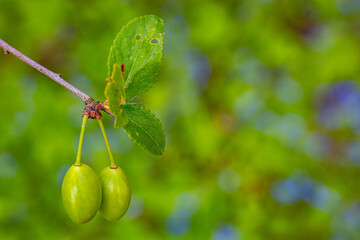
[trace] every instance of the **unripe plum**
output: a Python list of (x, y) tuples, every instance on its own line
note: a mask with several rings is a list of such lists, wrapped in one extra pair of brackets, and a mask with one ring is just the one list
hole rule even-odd
[(100, 212), (104, 218), (110, 221), (115, 221), (121, 218), (126, 212), (129, 206), (131, 197), (131, 189), (129, 181), (124, 171), (120, 167), (115, 168), (107, 167), (101, 171), (100, 175), (100, 179), (102, 190), (102, 203), (100, 208)]
[(100, 207), (102, 195), (101, 190), (101, 185), (98, 177), (94, 171), (91, 167), (85, 164), (81, 164), (79, 165), (72, 165), (67, 172), (63, 180), (62, 187), (62, 198), (65, 209), (70, 218), (76, 223), (81, 224), (85, 223), (91, 220), (96, 214)]

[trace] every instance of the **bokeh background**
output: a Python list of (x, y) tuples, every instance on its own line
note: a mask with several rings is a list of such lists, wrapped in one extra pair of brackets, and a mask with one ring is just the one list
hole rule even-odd
[[(12, 56), (0, 54), (0, 239), (210, 239), (214, 240), (311, 239), (351, 240), (360, 238), (360, 87), (360, 2), (356, 0), (224, 0), (165, 0), (144, 1), (130, 0), (88, 1), (52, 0), (35, 1), (17, 0), (0, 0), (0, 37), (24, 53), (53, 71), (61, 73), (65, 79), (97, 100), (103, 100), (109, 48), (115, 36), (124, 24), (136, 17), (147, 14), (155, 14), (165, 20), (165, 39), (162, 69), (157, 84), (136, 101), (151, 109), (163, 122), (167, 135), (167, 148), (163, 157), (152, 157), (131, 142), (123, 131), (112, 128), (112, 119), (107, 115), (103, 117), (116, 161), (127, 173), (132, 185), (133, 196), (129, 211), (123, 219), (117, 222), (107, 222), (99, 214), (90, 222), (84, 225), (75, 225), (66, 215), (61, 201), (60, 188), (63, 176), (75, 159), (81, 123), (82, 102), (57, 84)], [(89, 164), (98, 172), (109, 163), (103, 138), (96, 122), (90, 121), (86, 130), (83, 151), (83, 161)]]

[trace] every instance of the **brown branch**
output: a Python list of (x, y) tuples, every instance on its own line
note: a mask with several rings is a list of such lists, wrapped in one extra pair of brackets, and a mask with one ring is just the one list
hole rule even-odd
[[(47, 76), (51, 79), (67, 89), (68, 90), (74, 94), (79, 98), (87, 105), (94, 102), (94, 100), (89, 96), (72, 85), (66, 81), (61, 77), (61, 74), (55, 73), (46, 68), (28, 57), (17, 50), (0, 38), (0, 47), (4, 49), (4, 54), (8, 54), (10, 53), (35, 69)], [(109, 111), (105, 109), (100, 109), (103, 111), (114, 117)], [(101, 118), (101, 113), (100, 116)]]
[(54, 81), (61, 85), (74, 94), (79, 98), (85, 103), (86, 100), (90, 99), (90, 96), (89, 96), (78, 89), (63, 79), (62, 79), (61, 75), (53, 72), (41, 65), (34, 61), (17, 50), (8, 44), (0, 38), (0, 45), (3, 49), (5, 54), (11, 53), (12, 54), (32, 67), (47, 76)]

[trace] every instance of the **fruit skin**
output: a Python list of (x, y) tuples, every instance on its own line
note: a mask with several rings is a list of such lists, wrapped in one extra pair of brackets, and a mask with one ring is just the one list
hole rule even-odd
[(102, 195), (101, 190), (101, 185), (98, 177), (94, 171), (91, 167), (85, 164), (79, 165), (72, 165), (67, 172), (63, 180), (62, 187), (62, 196), (63, 204), (67, 213), (72, 220), (76, 223), (81, 224), (85, 223), (91, 220), (96, 214), (99, 208), (100, 208)]
[(102, 190), (102, 203), (100, 208), (100, 212), (104, 218), (110, 221), (115, 221), (121, 218), (126, 212), (129, 206), (131, 197), (131, 189), (129, 181), (124, 171), (119, 167), (115, 168), (107, 167), (101, 171), (100, 175), (100, 179)]

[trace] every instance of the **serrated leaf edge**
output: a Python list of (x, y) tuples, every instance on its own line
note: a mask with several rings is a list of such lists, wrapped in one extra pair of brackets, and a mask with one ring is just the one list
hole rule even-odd
[[(108, 70), (110, 61), (111, 53), (113, 50), (113, 46), (115, 46), (115, 43), (119, 37), (120, 37), (123, 32), (125, 28), (133, 22), (139, 19), (143, 19), (143, 18), (152, 16), (153, 17), (158, 18), (161, 22), (164, 27), (164, 22), (162, 18), (157, 17), (156, 15), (151, 14), (149, 15), (145, 15), (135, 18), (130, 21), (125, 25), (121, 28), (120, 33), (119, 31), (113, 41), (112, 45), (110, 48), (110, 50), (108, 58)], [(157, 81), (159, 74), (159, 73), (161, 69), (161, 64), (160, 67), (159, 71), (156, 75), (156, 81), (152, 84), (150, 88), (145, 91), (144, 91), (139, 94), (142, 94), (151, 89)], [(160, 54), (160, 59), (162, 59), (163, 53), (163, 44), (161, 45)], [(132, 83), (130, 82), (129, 84), (126, 78), (125, 82), (126, 88)], [(129, 100), (130, 101), (139, 95), (135, 95), (133, 98), (127, 100)], [(164, 32), (163, 32), (162, 36), (166, 33)], [(124, 64), (122, 63), (117, 63), (120, 64)], [(107, 73), (110, 74), (111, 76), (111, 73)], [(116, 55), (115, 58), (116, 60)], [(126, 65), (125, 67), (127, 67)]]
[[(126, 129), (127, 123), (123, 128), (125, 132), (133, 142), (134, 142), (144, 150), (152, 155), (156, 156), (160, 156), (164, 153), (166, 145), (166, 136), (164, 128), (162, 122), (148, 109), (135, 103), (126, 103), (128, 104), (137, 105), (135, 106), (145, 110), (159, 123), (163, 131), (161, 133), (162, 137), (164, 138), (165, 142), (164, 146), (161, 146), (155, 142), (158, 145), (161, 152), (161, 154), (155, 154), (151, 152), (143, 146), (135, 139), (131, 137), (131, 136)], [(139, 126), (136, 122), (131, 119), (126, 113), (126, 111), (124, 111), (126, 116), (127, 117), (129, 121), (131, 121), (137, 125)], [(148, 135), (153, 139), (153, 137), (144, 130), (147, 134)], [(142, 126), (141, 128), (143, 129)]]

